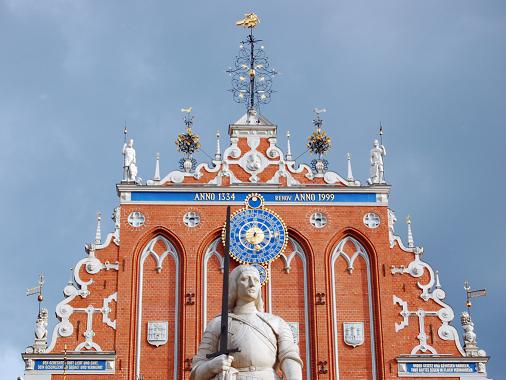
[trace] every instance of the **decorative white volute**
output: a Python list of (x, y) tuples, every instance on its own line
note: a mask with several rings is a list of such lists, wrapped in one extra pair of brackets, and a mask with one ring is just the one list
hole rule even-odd
[(156, 156), (155, 171), (153, 179), (155, 181), (160, 181), (161, 177), (160, 176), (160, 167), (159, 163), (160, 159), (160, 153), (158, 152), (157, 151)]
[(395, 224), (397, 221), (397, 219), (394, 211), (390, 209), (388, 209), (388, 217), (389, 235), (390, 247), (393, 248), (395, 244), (396, 235), (395, 234)]
[(97, 212), (97, 222), (95, 239), (95, 243), (96, 245), (100, 245), (101, 243), (101, 211)]
[(408, 248), (414, 248), (415, 246), (412, 231), (412, 226), (411, 228), (412, 221), (410, 216), (408, 215), (406, 219), (407, 227), (407, 228)]
[(286, 135), (287, 141), (287, 150), (285, 158), (286, 156), (286, 161), (292, 161), (292, 156), (291, 147), (290, 138), (291, 136), (290, 131), (287, 131)]
[(436, 289), (441, 289), (441, 285), (439, 275), (439, 273), (437, 269), (435, 272), (435, 285)]
[(112, 220), (114, 221), (114, 243), (119, 246), (120, 240), (120, 226), (121, 208), (122, 207), (118, 206), (114, 209), (112, 216)]

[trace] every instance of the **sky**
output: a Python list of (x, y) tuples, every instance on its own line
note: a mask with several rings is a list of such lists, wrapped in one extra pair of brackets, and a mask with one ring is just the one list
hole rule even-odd
[[(243, 14), (253, 10), (262, 18), (256, 32), (279, 75), (275, 78), (272, 102), (262, 107), (262, 113), (278, 125), (279, 143), (283, 148), (285, 131), (291, 130), (294, 157), (305, 152), (305, 142), (312, 129), (313, 107), (325, 107), (324, 125), (334, 144), (327, 158), (331, 168), (346, 176), (346, 152), (352, 153), (354, 176), (365, 184), (368, 174), (368, 153), (382, 120), (386, 150), (385, 177), (392, 186), (390, 206), (397, 214), (396, 230), (406, 241), (405, 216), (412, 215), (415, 242), (425, 248), (424, 260), (440, 271), (442, 285), (457, 316), (464, 308), (463, 280), (469, 280), (473, 288), (487, 288), (488, 296), (475, 300), (472, 312), (479, 345), (492, 357), (488, 369), (491, 379), (506, 374), (504, 318), (506, 311), (504, 280), (506, 233), (506, 185), (504, 147), (506, 139), (506, 2), (502, 0), (312, 0), (203, 1), (121, 0), (0, 0), (0, 168), (1, 230), (2, 242), (0, 337), (0, 371), (6, 379), (15, 379), (24, 368), (19, 355), (32, 342), (37, 302), (25, 296), (26, 288), (36, 285), (39, 272), (46, 275), (45, 300), (54, 324), (54, 311), (72, 267), (84, 254), (83, 246), (94, 239), (96, 212), (103, 211), (103, 232), (113, 231), (110, 215), (118, 200), (114, 186), (122, 177), (123, 123), (135, 141), (140, 178), (153, 178), (156, 152), (160, 152), (162, 176), (177, 167), (176, 134), (183, 130), (181, 107), (193, 106), (195, 117), (194, 131), (201, 135), (204, 151), (212, 153), (217, 129), (226, 137), (228, 124), (241, 117), (245, 106), (233, 102), (227, 73), (245, 33), (234, 24)], [(209, 161), (203, 152), (195, 157), (200, 161)], [(299, 160), (309, 162), (312, 157), (305, 153)]]

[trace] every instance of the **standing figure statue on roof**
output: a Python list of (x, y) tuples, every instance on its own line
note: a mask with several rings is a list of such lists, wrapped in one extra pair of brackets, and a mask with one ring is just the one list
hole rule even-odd
[(373, 146), (370, 152), (370, 160), (371, 166), (370, 173), (369, 184), (381, 184), (385, 183), (384, 176), (384, 158), (386, 155), (386, 151), (384, 147), (376, 138), (373, 143)]
[(259, 271), (254, 267), (247, 265), (240, 265), (230, 273), (229, 304), (229, 333), (228, 343), (229, 347), (237, 347), (241, 350), (231, 355), (221, 355), (211, 359), (207, 359), (206, 355), (217, 351), (220, 338), (220, 316), (209, 322), (200, 343), (198, 353), (194, 356), (190, 380), (217, 380), (221, 379), (240, 380), (253, 379), (264, 380), (278, 380), (282, 379), (297, 380), (302, 380), (302, 362), (300, 358), (298, 346), (294, 342), (293, 334), (288, 324), (280, 317), (263, 312), (263, 301), (260, 293), (261, 287)]
[(134, 147), (133, 148), (134, 140), (130, 139), (124, 144), (123, 148), (124, 162), (123, 166), (124, 170), (124, 175), (123, 180), (130, 182), (135, 182), (137, 177), (136, 154)]

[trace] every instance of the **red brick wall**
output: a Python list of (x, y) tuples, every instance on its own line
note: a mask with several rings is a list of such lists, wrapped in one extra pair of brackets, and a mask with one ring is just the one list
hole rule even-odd
[[(178, 363), (171, 363), (172, 342), (158, 348), (148, 345), (145, 338), (147, 320), (158, 319), (173, 321), (173, 299), (174, 273), (167, 258), (162, 273), (157, 274), (150, 259), (145, 268), (145, 290), (142, 345), (142, 370), (145, 380), (169, 377), (175, 364), (180, 368), (181, 378), (188, 378), (189, 372), (183, 370), (186, 360), (195, 354), (200, 339), (204, 319), (208, 320), (220, 312), (221, 300), (221, 276), (216, 259), (212, 258), (208, 264), (208, 315), (202, 315), (203, 289), (202, 257), (210, 243), (219, 236), (225, 219), (225, 206), (148, 205), (122, 205), (121, 220), (121, 245), (118, 249), (114, 244), (97, 252), (97, 256), (101, 261), (119, 262), (120, 270), (102, 271), (93, 277), (81, 270), (82, 279), (93, 279), (90, 296), (85, 299), (77, 298), (70, 304), (75, 307), (85, 307), (91, 304), (101, 307), (103, 299), (114, 292), (118, 291), (118, 305), (113, 304), (111, 319), (117, 318), (117, 331), (103, 324), (99, 314), (94, 317), (95, 340), (103, 349), (117, 351), (116, 376), (67, 376), (68, 379), (123, 379), (134, 380), (137, 294), (139, 274), (139, 256), (146, 244), (159, 233), (169, 239), (178, 251), (181, 262), (180, 299), (180, 350)], [(379, 379), (392, 379), (397, 377), (396, 356), (409, 353), (417, 343), (418, 320), (410, 317), (409, 326), (396, 334), (394, 324), (401, 321), (400, 307), (393, 305), (392, 298), (394, 294), (408, 302), (410, 310), (422, 307), (427, 310), (441, 308), (433, 301), (425, 302), (420, 297), (421, 291), (416, 282), (427, 282), (427, 276), (417, 279), (407, 275), (391, 275), (390, 266), (408, 265), (414, 256), (397, 248), (389, 249), (387, 208), (383, 206), (274, 206), (270, 207), (284, 219), (292, 237), (300, 243), (307, 257), (310, 326), (304, 326), (302, 268), (300, 259), (294, 259), (290, 273), (286, 274), (280, 258), (272, 265), (273, 282), (272, 301), (274, 312), (287, 320), (300, 322), (300, 348), (304, 356), (304, 329), (308, 328), (311, 334), (312, 377), (322, 379), (336, 378), (333, 360), (332, 284), (330, 278), (330, 257), (338, 242), (347, 235), (355, 236), (364, 246), (370, 256), (372, 296), (374, 307), (375, 334), (377, 350), (376, 355)], [(342, 322), (352, 319), (364, 320), (369, 330), (366, 303), (367, 291), (363, 260), (357, 260), (353, 275), (348, 275), (341, 258), (336, 264), (336, 281), (338, 304), (338, 326), (342, 330)], [(341, 338), (338, 342), (341, 378), (369, 378), (371, 352), (368, 343), (354, 349), (344, 345)], [(442, 341), (436, 334), (441, 323), (437, 317), (428, 317), (426, 321), (429, 343), (438, 349), (438, 353), (459, 355), (453, 341)], [(79, 325), (79, 337), (75, 331), (71, 337), (58, 339), (54, 352), (62, 352), (65, 343), (71, 349), (84, 340), (85, 314), (76, 312), (70, 317), (75, 329)], [(326, 212), (330, 221), (325, 228), (316, 229), (309, 224), (309, 215), (316, 210)], [(201, 215), (201, 225), (193, 229), (186, 227), (181, 220), (187, 210), (197, 210)], [(146, 216), (146, 225), (135, 230), (125, 222), (131, 211), (142, 211)], [(363, 225), (362, 218), (366, 212), (376, 212), (381, 218), (381, 225), (373, 230)], [(194, 305), (186, 305), (184, 294), (188, 292), (196, 294)], [(323, 305), (315, 305), (315, 292), (325, 293)], [(319, 361), (327, 361), (327, 373), (317, 374)]]

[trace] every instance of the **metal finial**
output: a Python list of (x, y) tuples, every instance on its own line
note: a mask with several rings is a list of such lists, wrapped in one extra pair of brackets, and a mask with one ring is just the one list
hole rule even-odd
[(488, 295), (486, 289), (471, 290), (471, 289), (470, 285), (468, 281), (464, 281), (464, 288), (466, 292), (466, 306), (468, 310), (469, 314), (470, 313), (470, 309), (472, 306), (471, 298), (475, 298), (484, 296)]
[(352, 165), (351, 160), (352, 156), (351, 153), (347, 153), (347, 180), (350, 181), (354, 181), (354, 179), (352, 171)]
[(160, 153), (158, 152), (157, 151), (156, 156), (155, 171), (153, 179), (155, 181), (160, 181), (160, 168), (159, 164), (160, 158)]
[[(241, 42), (239, 53), (236, 57), (234, 67), (227, 70), (232, 79), (232, 87), (231, 91), (236, 102), (246, 104), (248, 110), (255, 110), (259, 111), (260, 104), (265, 104), (269, 102), (272, 94), (272, 77), (277, 74), (276, 70), (270, 68), (269, 61), (264, 51), (264, 46), (257, 47), (256, 44), (261, 41), (256, 39), (253, 35), (253, 29), (259, 22), (258, 16), (253, 13), (249, 13), (244, 19), (237, 22), (236, 25), (249, 28), (249, 34), (246, 40)], [(244, 47), (248, 45), (249, 49)]]
[(44, 284), (45, 284), (45, 279), (43, 274), (40, 274), (39, 277), (38, 285), (37, 286), (32, 288), (28, 288), (26, 292), (26, 296), (38, 295), (37, 296), (38, 305), (39, 311), (39, 315), (41, 311), (41, 304), (44, 298), (42, 293)]
[(97, 245), (101, 244), (101, 211), (97, 212), (97, 222), (95, 240), (95, 244)]
[(411, 216), (409, 214), (406, 219), (406, 221), (408, 228), (408, 247), (410, 248), (414, 248), (415, 245), (414, 242), (412, 230), (411, 224), (412, 224)]
[(286, 135), (287, 141), (287, 148), (286, 159), (287, 161), (291, 161), (292, 159), (291, 145), (290, 138), (291, 136), (290, 131), (287, 131)]
[(220, 133), (218, 130), (216, 133), (216, 145), (215, 160), (217, 161), (221, 161), (221, 154), (220, 137)]

